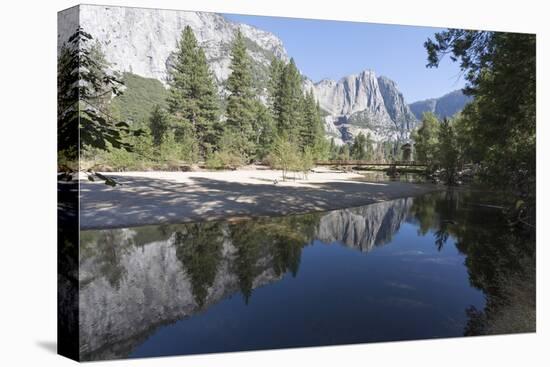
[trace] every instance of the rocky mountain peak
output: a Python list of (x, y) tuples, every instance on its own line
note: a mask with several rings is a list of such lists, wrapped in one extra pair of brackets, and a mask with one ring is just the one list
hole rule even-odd
[(380, 76), (377, 80), (379, 85), (384, 102), (388, 113), (398, 129), (402, 131), (411, 131), (416, 125), (416, 118), (405, 101), (403, 94), (399, 90), (396, 82), (384, 76)]
[(355, 74), (348, 75), (336, 81), (327, 78), (315, 83), (306, 78), (304, 82), (304, 90), (312, 89), (322, 108), (328, 115), (325, 119), (325, 128), (328, 134), (335, 138), (336, 143), (341, 143), (352, 140), (359, 133), (369, 134), (374, 141), (401, 140), (407, 140), (417, 121), (406, 103), (402, 94), (398, 89), (396, 83), (387, 77), (378, 77), (374, 71), (368, 69)]

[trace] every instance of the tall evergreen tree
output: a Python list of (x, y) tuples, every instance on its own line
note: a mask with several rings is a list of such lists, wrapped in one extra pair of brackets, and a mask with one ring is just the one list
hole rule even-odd
[[(190, 26), (186, 26), (183, 31), (177, 47), (175, 64), (170, 74), (170, 95), (168, 99), (169, 109), (176, 123), (176, 136), (181, 136), (192, 132), (197, 140), (200, 155), (204, 158), (211, 151), (216, 148), (217, 141), (220, 134), (218, 99), (216, 87), (203, 50), (199, 46)], [(190, 129), (185, 128), (190, 126)]]
[(303, 151), (307, 147), (314, 149), (319, 145), (322, 139), (324, 139), (324, 132), (320, 113), (320, 109), (316, 101), (312, 91), (310, 89), (302, 99), (302, 108), (301, 106), (302, 115), (300, 121), (301, 125), (299, 126), (300, 130), (300, 145)]
[(237, 144), (239, 148), (240, 153), (246, 157), (250, 157), (254, 152), (254, 122), (255, 100), (252, 77), (251, 62), (246, 50), (246, 46), (244, 37), (239, 29), (235, 36), (231, 51), (231, 73), (227, 80), (227, 89), (229, 93), (227, 101), (226, 115), (228, 128), (235, 132), (235, 136), (238, 140)]
[(276, 131), (274, 121), (270, 109), (263, 105), (261, 101), (257, 100), (255, 102), (254, 125), (254, 139), (256, 150), (256, 158), (261, 160), (266, 157), (271, 150), (272, 145), (276, 135)]
[(280, 133), (285, 133), (291, 136), (295, 136), (299, 133), (302, 122), (300, 108), (303, 96), (301, 86), (301, 76), (297, 68), (293, 59), (291, 59), (289, 63), (284, 68), (281, 77), (281, 84), (278, 98), (279, 108), (280, 110), (276, 116), (277, 126)]
[(268, 89), (268, 100), (272, 115), (276, 117), (280, 116), (281, 110), (280, 106), (281, 100), (280, 95), (281, 93), (282, 77), (285, 66), (285, 62), (275, 57), (271, 61), (269, 72)]
[(456, 131), (455, 131), (454, 127), (449, 120), (445, 118), (439, 126), (437, 135), (438, 139), (436, 146), (437, 156), (438, 162), (443, 169), (444, 167), (446, 174), (446, 178), (447, 184), (454, 184), (456, 180), (456, 173), (459, 157), (459, 151), (457, 145)]
[(122, 82), (114, 75), (106, 72), (108, 65), (105, 61), (104, 57), (97, 45), (89, 45), (93, 38), (81, 28), (78, 28), (61, 50), (58, 62), (58, 151), (63, 153), (69, 160), (78, 159), (78, 149), (96, 148), (102, 150), (107, 150), (111, 147), (132, 150), (132, 146), (123, 139), (125, 133), (133, 133), (126, 122), (113, 121), (106, 107), (106, 101), (110, 101), (112, 96), (121, 94)]
[(354, 140), (350, 150), (350, 154), (352, 158), (358, 160), (362, 160), (366, 159), (367, 153), (366, 144), (367, 146), (367, 139), (365, 135), (361, 132), (354, 138)]

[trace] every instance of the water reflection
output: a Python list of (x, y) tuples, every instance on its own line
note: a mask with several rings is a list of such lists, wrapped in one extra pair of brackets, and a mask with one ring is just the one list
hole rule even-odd
[[(423, 247), (426, 238), (441, 253), (452, 240), (462, 255), (449, 252), (441, 259), (430, 254), (430, 258), (457, 264), (449, 278), (453, 281), (463, 272), (464, 257), (471, 285), (486, 293), (489, 308), (501, 288), (497, 280), (508, 274), (511, 268), (520, 268), (517, 243), (503, 230), (503, 218), (493, 209), (484, 206), (481, 197), (468, 193), (448, 192), (384, 202), (367, 206), (323, 213), (244, 221), (235, 223), (214, 222), (81, 232), (80, 314), (81, 352), (84, 360), (127, 357), (134, 351), (135, 356), (157, 354), (135, 353), (135, 348), (143, 343), (162, 326), (181, 320), (213, 317), (217, 303), (234, 318), (241, 317), (235, 305), (226, 304), (232, 295), (240, 294), (247, 308), (237, 308), (243, 312), (259, 309), (269, 317), (270, 306), (262, 306), (271, 289), (289, 300), (305, 294), (312, 283), (306, 283), (307, 274), (301, 275), (302, 257), (307, 246), (321, 249), (309, 253), (305, 266), (318, 272), (316, 283), (322, 283), (323, 268), (338, 261), (338, 280), (326, 280), (326, 290), (333, 293), (334, 299), (330, 297), (324, 301), (326, 310), (343, 308), (335, 293), (351, 299), (365, 286), (357, 277), (345, 275), (348, 267), (369, 280), (370, 298), (358, 298), (354, 306), (375, 310), (383, 302), (393, 302), (391, 307), (384, 306), (389, 318), (391, 308), (398, 304), (406, 313), (427, 302), (437, 304), (433, 294), (420, 295), (418, 299), (402, 298), (403, 292), (411, 292), (411, 285), (386, 280), (377, 270), (376, 263), (385, 271), (392, 270), (407, 277), (411, 267), (410, 261), (420, 261), (406, 251), (429, 252)], [(207, 340), (198, 348), (176, 349), (178, 353), (264, 348), (283, 346), (320, 345), (331, 343), (356, 342), (459, 335), (468, 326), (467, 334), (482, 333), (483, 305), (465, 278), (458, 286), (478, 307), (469, 309), (470, 321), (453, 321), (453, 329), (430, 330), (428, 313), (426, 329), (400, 335), (387, 333), (383, 327), (376, 328), (368, 318), (371, 335), (358, 326), (358, 330), (334, 331), (335, 324), (324, 333), (326, 338), (318, 341), (315, 330), (303, 331), (303, 338), (294, 340), (287, 334), (285, 344), (277, 344), (275, 338), (256, 344), (235, 344), (235, 348), (208, 346)], [(302, 303), (287, 302), (288, 314), (308, 313), (317, 325), (324, 314), (323, 305), (316, 309), (307, 308), (305, 298)], [(380, 257), (368, 266), (354, 263), (365, 258), (364, 254), (382, 246), (395, 249), (386, 254), (397, 260), (390, 263)], [(343, 254), (343, 260), (322, 251), (327, 244), (341, 245), (358, 251)], [(269, 284), (277, 285), (277, 289), (270, 287), (258, 299), (259, 305), (254, 305), (255, 292)], [(416, 230), (417, 237), (399, 229), (404, 225)], [(223, 326), (215, 325), (210, 333), (222, 333)], [(422, 265), (420, 272), (436, 269)], [(463, 310), (470, 304), (450, 306)], [(534, 256), (534, 248), (529, 251), (524, 256)], [(334, 314), (335, 323), (344, 315)], [(441, 315), (446, 319), (459, 316)], [(393, 239), (399, 232), (402, 239)]]
[(456, 248), (466, 256), (465, 263), (472, 286), (483, 291), (488, 301), (483, 311), (471, 306), (467, 311), (470, 318), (465, 330), (465, 335), (495, 334), (515, 332), (535, 332), (535, 312), (536, 294), (535, 271), (536, 253), (535, 232), (533, 228), (511, 225), (505, 213), (500, 208), (502, 204), (507, 204), (504, 199), (497, 196), (472, 192), (448, 191), (438, 195), (429, 195), (416, 198), (410, 215), (417, 222), (421, 235), (431, 231), (435, 232), (435, 243), (438, 249), (442, 248), (450, 237), (454, 238)]

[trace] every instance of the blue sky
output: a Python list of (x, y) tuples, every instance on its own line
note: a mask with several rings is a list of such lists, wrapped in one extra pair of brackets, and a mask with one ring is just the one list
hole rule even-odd
[(282, 40), (289, 56), (294, 57), (296, 63), (301, 72), (316, 82), (324, 78), (338, 80), (344, 76), (357, 73), (366, 69), (374, 70), (379, 75), (384, 75), (397, 82), (399, 88), (408, 103), (439, 96), (465, 86), (458, 65), (446, 58), (437, 69), (425, 67), (427, 54), (423, 46), (425, 40), (441, 29), (437, 28), (389, 25), (349, 22), (284, 18), (225, 14), (228, 19), (248, 24), (273, 33)]

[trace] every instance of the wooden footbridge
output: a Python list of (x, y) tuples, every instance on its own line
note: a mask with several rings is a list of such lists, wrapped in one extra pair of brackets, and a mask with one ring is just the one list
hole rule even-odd
[(320, 160), (315, 163), (320, 166), (351, 166), (367, 168), (368, 167), (376, 167), (392, 169), (392, 168), (397, 169), (397, 167), (404, 167), (402, 168), (413, 167), (426, 168), (427, 166), (425, 163), (416, 161), (404, 161), (382, 162), (376, 162), (361, 160)]

